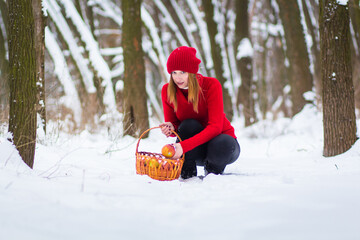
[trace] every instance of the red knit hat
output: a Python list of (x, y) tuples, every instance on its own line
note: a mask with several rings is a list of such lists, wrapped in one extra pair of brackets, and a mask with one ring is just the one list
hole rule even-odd
[(167, 61), (167, 70), (169, 74), (174, 71), (178, 70), (182, 71), (196, 74), (197, 73), (199, 69), (199, 65), (202, 61), (196, 57), (196, 49), (191, 47), (183, 46), (180, 47), (176, 48), (170, 55)]

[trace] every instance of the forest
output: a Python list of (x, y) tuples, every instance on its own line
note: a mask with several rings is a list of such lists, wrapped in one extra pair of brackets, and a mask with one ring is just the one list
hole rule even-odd
[[(326, 103), (337, 101), (333, 94), (325, 101), (325, 79), (344, 79), (338, 84), (327, 88), (340, 89), (338, 108), (345, 110), (332, 113), (342, 119), (349, 111), (354, 125), (339, 127), (344, 131), (352, 132), (350, 141), (345, 148), (349, 148), (356, 139), (355, 115), (360, 107), (360, 15), (359, 0), (340, 1), (290, 0), (154, 0), (132, 1), (110, 0), (40, 0), (12, 1), (0, 0), (0, 72), (0, 121), (10, 125), (9, 130), (16, 123), (11, 110), (14, 101), (10, 101), (13, 78), (24, 73), (20, 68), (12, 69), (22, 63), (16, 61), (18, 55), (11, 59), (13, 48), (34, 49), (36, 76), (34, 80), (36, 108), (40, 121), (34, 115), (35, 128), (45, 127), (48, 121), (62, 122), (58, 125), (62, 131), (78, 133), (85, 129), (95, 132), (102, 127), (110, 128), (122, 123), (124, 135), (137, 136), (149, 127), (149, 121), (161, 122), (163, 117), (160, 95), (161, 87), (170, 79), (166, 69), (166, 60), (172, 50), (181, 45), (196, 47), (198, 56), (202, 60), (199, 73), (217, 78), (223, 86), (224, 106), (227, 118), (232, 121), (242, 121), (245, 126), (249, 126), (260, 120), (287, 117), (291, 118), (301, 111), (306, 104), (312, 104), (326, 113)], [(33, 25), (21, 24), (21, 14), (27, 19), (34, 19)], [(328, 51), (334, 51), (333, 60), (325, 57)], [(22, 33), (24, 37), (23, 46), (19, 40)], [(26, 10), (26, 4), (33, 6)], [(140, 45), (137, 51), (133, 45)], [(339, 151), (327, 155), (333, 155), (345, 150)], [(329, 105), (330, 113), (334, 105)], [(22, 1), (22, 6), (15, 4)], [(34, 41), (25, 38), (30, 36)], [(28, 82), (19, 83), (25, 86)], [(329, 128), (334, 128), (334, 122)]]
[[(174, 240), (195, 239), (217, 240), (224, 239), (359, 240), (360, 192), (360, 54), (360, 0), (0, 0), (0, 239), (60, 240), (67, 239), (151, 240), (168, 239)], [(176, 143), (177, 137), (166, 137), (158, 127), (164, 120), (161, 89), (171, 79), (167, 69), (167, 57), (179, 46), (194, 47), (201, 62), (199, 72), (216, 84), (218, 109), (222, 89), (224, 110), (233, 128), (240, 151), (224, 147), (225, 143), (208, 145), (206, 150), (220, 149), (222, 154), (214, 159), (223, 161), (230, 152), (235, 156), (221, 172), (208, 172), (206, 166), (193, 166), (197, 173), (186, 179), (180, 175), (187, 158), (166, 160), (160, 154), (163, 146)], [(164, 175), (172, 179), (160, 179), (159, 172)], [(144, 172), (137, 171), (141, 165)]]

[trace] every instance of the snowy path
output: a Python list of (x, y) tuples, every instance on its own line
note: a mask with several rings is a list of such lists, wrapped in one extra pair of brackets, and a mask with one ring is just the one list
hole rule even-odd
[[(356, 240), (360, 239), (359, 223), (360, 209), (360, 143), (356, 143), (352, 149), (343, 155), (332, 158), (322, 158), (321, 119), (311, 111), (305, 112), (292, 122), (286, 120), (270, 125), (266, 122), (245, 130), (237, 125), (237, 133), (242, 150), (239, 160), (228, 167), (222, 176), (208, 175), (203, 181), (197, 178), (182, 181), (160, 182), (145, 176), (136, 175), (134, 165), (136, 140), (129, 137), (114, 140), (104, 135), (91, 135), (85, 132), (76, 137), (60, 136), (51, 143), (37, 145), (36, 160), (33, 172), (26, 168), (4, 137), (0, 137), (0, 239), (183, 239), (297, 239)], [(149, 138), (141, 141), (141, 148), (157, 149), (162, 147), (163, 138), (160, 133), (152, 132)], [(262, 138), (250, 138), (253, 134)]]

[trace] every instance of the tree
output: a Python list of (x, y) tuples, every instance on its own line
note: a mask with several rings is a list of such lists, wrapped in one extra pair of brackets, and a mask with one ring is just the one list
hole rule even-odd
[(360, 1), (358, 0), (350, 0), (349, 2), (349, 6), (350, 16), (353, 28), (354, 33), (354, 37), (356, 40), (356, 42), (359, 49), (360, 45)]
[(289, 106), (290, 98), (288, 90), (289, 83), (287, 62), (286, 61), (286, 50), (284, 46), (286, 45), (283, 32), (279, 29), (276, 31), (271, 31), (270, 29), (276, 26), (280, 26), (281, 23), (277, 6), (275, 0), (268, 0), (268, 7), (270, 12), (264, 16), (266, 16), (267, 27), (270, 31), (269, 32), (266, 40), (263, 45), (265, 46), (270, 46), (270, 49), (263, 52), (267, 52), (266, 60), (268, 67), (264, 66), (264, 72), (267, 77), (266, 84), (269, 90), (266, 94), (268, 96), (267, 109), (272, 112), (274, 120), (280, 116), (291, 117), (291, 106)]
[(301, 21), (299, 6), (297, 0), (277, 0), (280, 12), (279, 12), (282, 23), (284, 27), (284, 31), (286, 43), (286, 54), (289, 61), (289, 79), (291, 88), (292, 108), (292, 116), (300, 112), (306, 103), (306, 101), (303, 95), (306, 92), (312, 90), (313, 83), (312, 76), (310, 69), (309, 57), (305, 40), (304, 31)]
[(8, 83), (7, 77), (8, 79), (8, 60), (6, 56), (7, 54), (5, 47), (5, 40), (3, 35), (1, 31), (0, 32), (0, 108), (1, 112), (3, 112), (3, 108), (8, 104), (8, 94), (9, 90)]
[(130, 135), (135, 137), (139, 137), (141, 133), (149, 128), (148, 112), (147, 107), (147, 97), (145, 85), (145, 76), (144, 53), (142, 47), (142, 37), (141, 0), (126, 0), (121, 2), (124, 22), (122, 28), (122, 41), (124, 61), (124, 97), (123, 101), (124, 117), (123, 121), (124, 133), (126, 135)]
[[(350, 0), (349, 3), (349, 10), (352, 28), (353, 32), (352, 37), (354, 40), (352, 46), (351, 44), (352, 50), (351, 49), (352, 54), (352, 58), (353, 66), (359, 66), (360, 64), (360, 1), (358, 0)], [(353, 81), (355, 89), (355, 106), (356, 108), (360, 108), (360, 96), (359, 91), (360, 93), (360, 67), (354, 67), (353, 70)]]
[(35, 35), (34, 43), (35, 41), (36, 69), (37, 95), (37, 111), (41, 119), (43, 128), (46, 133), (46, 107), (45, 102), (46, 104), (45, 97), (45, 65), (44, 61), (45, 57), (45, 16), (43, 15), (42, 4), (42, 0), (33, 0), (33, 10), (35, 25), (35, 32), (34, 37)]
[[(7, 108), (8, 102), (9, 85), (8, 80), (8, 64), (9, 64), (7, 56), (6, 45), (7, 30), (8, 22), (8, 15), (6, 3), (2, 1), (0, 1), (0, 7), (1, 19), (3, 20), (5, 28), (3, 33), (0, 28), (0, 110), (2, 114), (6, 113), (5, 109)], [(0, 115), (0, 119), (5, 116)], [(7, 119), (7, 114), (6, 117)]]
[(245, 126), (248, 126), (256, 122), (256, 117), (254, 105), (253, 93), (253, 89), (252, 58), (252, 54), (244, 54), (243, 51), (248, 52), (252, 48), (250, 38), (249, 29), (248, 12), (248, 8), (249, 0), (242, 0), (240, 1), (236, 1), (235, 6), (236, 15), (235, 26), (235, 48), (237, 59), (237, 68), (240, 73), (241, 77), (241, 85), (238, 92), (237, 105), (242, 104), (245, 120)]
[(36, 139), (37, 118), (36, 115), (37, 95), (36, 80), (36, 61), (34, 37), (34, 19), (32, 5), (32, 0), (14, 0), (7, 1), (9, 16), (8, 41), (9, 49), (9, 71), (10, 93), (10, 105), (9, 130), (13, 135), (13, 142), (18, 150), (23, 160), (29, 167), (33, 168)]
[(352, 71), (350, 45), (349, 13), (348, 6), (341, 5), (335, 0), (320, 0), (320, 15), (319, 19), (320, 29), (321, 55), (321, 62), (323, 90), (323, 115), (324, 137), (324, 148), (323, 155), (327, 157), (337, 155), (347, 151), (353, 145), (356, 140), (356, 126), (354, 96), (354, 89), (352, 79)]
[(314, 68), (314, 72), (313, 76), (316, 93), (320, 103), (321, 101), (321, 94), (322, 90), (321, 79), (321, 74), (320, 57), (319, 44), (318, 27), (317, 20), (312, 20), (311, 13), (311, 9), (307, 6), (310, 5), (309, 1), (303, 0), (301, 2), (303, 7), (303, 11), (307, 29), (308, 34), (311, 36), (312, 42), (311, 50)]
[(223, 91), (224, 111), (228, 119), (231, 121), (233, 116), (232, 102), (228, 90), (224, 86), (226, 80), (224, 76), (223, 60), (221, 53), (221, 49), (219, 44), (216, 39), (218, 33), (217, 29), (217, 25), (214, 19), (214, 7), (212, 2), (207, 0), (203, 0), (202, 3), (204, 9), (206, 22), (210, 40), (211, 50), (211, 55), (213, 60), (215, 73), (217, 79), (219, 80), (223, 87)]

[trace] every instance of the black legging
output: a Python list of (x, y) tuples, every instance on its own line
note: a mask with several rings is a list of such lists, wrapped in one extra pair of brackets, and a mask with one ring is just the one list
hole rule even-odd
[[(236, 161), (239, 156), (240, 152), (240, 148), (239, 144), (237, 140), (231, 136), (226, 134), (220, 134), (209, 141), (197, 147), (192, 150), (185, 153), (185, 160), (181, 175), (185, 178), (193, 176), (196, 176), (196, 165), (205, 166), (205, 170), (209, 173), (222, 174), (227, 164), (228, 165)], [(178, 133), (181, 139), (184, 140), (189, 138), (201, 132), (204, 128), (197, 120), (191, 119), (187, 119), (182, 122), (178, 128)]]

